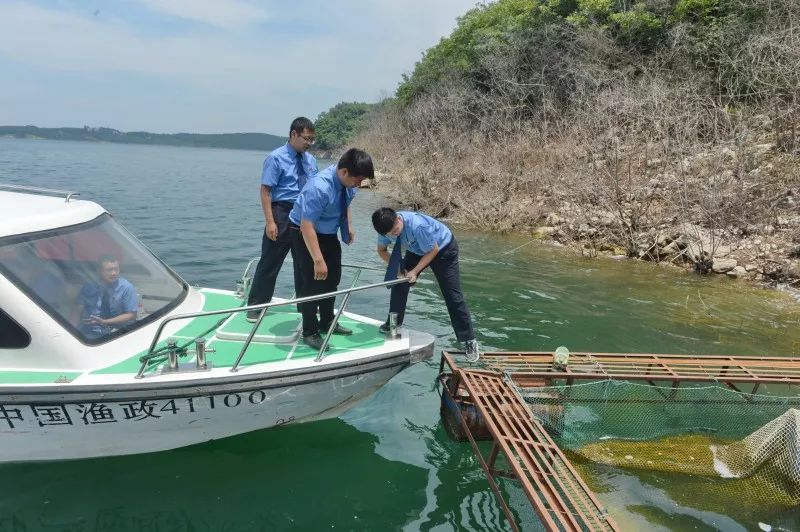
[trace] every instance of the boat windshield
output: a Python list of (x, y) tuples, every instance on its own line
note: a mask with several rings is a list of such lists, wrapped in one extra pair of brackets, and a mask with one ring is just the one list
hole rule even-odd
[(91, 345), (100, 344), (140, 327), (159, 318), (182, 301), (188, 289), (184, 282), (108, 214), (104, 214), (93, 221), (71, 227), (0, 239), (0, 271), (82, 342)]

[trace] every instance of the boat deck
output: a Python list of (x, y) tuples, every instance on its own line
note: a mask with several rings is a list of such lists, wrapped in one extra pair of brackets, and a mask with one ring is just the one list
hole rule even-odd
[[(300, 338), (301, 315), (293, 308), (279, 307), (267, 311), (240, 367), (258, 364), (315, 357), (319, 351), (306, 346)], [(170, 337), (176, 339), (179, 345), (191, 344), (195, 338), (202, 337), (207, 338), (207, 347), (216, 351), (208, 355), (215, 368), (232, 367), (253, 324), (246, 321), (245, 314), (240, 312), (234, 315), (210, 316), (194, 318)], [(378, 326), (342, 316), (339, 322), (344, 326), (353, 330), (353, 334), (349, 336), (332, 336), (326, 357), (359, 349), (381, 346), (385, 341), (384, 335), (379, 333)], [(217, 310), (239, 306), (243, 303), (233, 295), (206, 290), (201, 290), (205, 298), (204, 311)], [(97, 374), (136, 373), (141, 365), (139, 358), (147, 352), (143, 351), (114, 365), (91, 372)], [(156, 371), (156, 367), (150, 367), (147, 372)], [(157, 347), (165, 345), (164, 339)]]
[[(239, 367), (246, 367), (251, 365), (311, 358), (317, 355), (318, 351), (305, 345), (300, 338), (301, 315), (292, 307), (275, 307), (267, 312)], [(181, 328), (169, 337), (178, 341), (178, 345), (189, 347), (190, 354), (181, 360), (182, 364), (193, 362), (193, 343), (196, 338), (206, 338), (208, 349), (216, 350), (207, 357), (215, 368), (232, 367), (252, 326), (245, 318), (245, 312), (232, 315), (203, 316), (187, 320)], [(85, 374), (96, 375), (111, 375), (136, 374), (141, 366), (140, 357), (148, 353), (145, 349), (111, 365), (88, 372), (47, 370), (0, 370), (0, 384), (41, 384), (70, 382)], [(379, 332), (378, 325), (353, 319), (344, 314), (338, 322), (354, 332), (349, 336), (332, 336), (325, 358), (359, 349), (367, 349), (382, 346), (385, 342), (385, 336)], [(200, 289), (204, 297), (203, 311), (219, 310), (241, 306), (243, 302), (232, 294), (206, 289)], [(160, 365), (156, 364), (147, 369), (146, 375), (160, 370)], [(166, 336), (157, 344), (157, 348), (166, 347)]]
[[(309, 347), (302, 342), (299, 332), (301, 324), (300, 314), (294, 308), (278, 307), (267, 312), (240, 366), (244, 367), (256, 364), (315, 357), (318, 351)], [(208, 348), (216, 350), (209, 357), (216, 368), (232, 367), (253, 325), (247, 321), (243, 312), (232, 315), (208, 316), (193, 319), (170, 337), (178, 340), (178, 345), (189, 344), (199, 337), (206, 338)], [(359, 349), (381, 346), (385, 343), (384, 335), (379, 333), (378, 326), (342, 316), (338, 322), (354, 332), (349, 336), (332, 336), (326, 357)], [(232, 308), (243, 304), (235, 296), (208, 290), (200, 290), (205, 297), (204, 311)], [(147, 352), (143, 351), (117, 364), (97, 370), (91, 374), (137, 373), (141, 364), (138, 359)], [(156, 367), (150, 367), (147, 372), (157, 371)], [(165, 339), (157, 347), (165, 346)]]

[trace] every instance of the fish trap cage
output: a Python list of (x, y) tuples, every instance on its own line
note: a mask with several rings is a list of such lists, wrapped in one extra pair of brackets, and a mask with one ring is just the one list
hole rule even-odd
[[(653, 370), (653, 361), (643, 365), (641, 359), (609, 360), (612, 355), (596, 356), (583, 353), (570, 362), (572, 375), (541, 382), (542, 373), (536, 369), (526, 373), (518, 363), (506, 360), (487, 360), (487, 366), (509, 377), (508, 382), (526, 402), (532, 415), (548, 432), (562, 449), (591, 462), (641, 470), (697, 475), (712, 481), (715, 489), (771, 504), (800, 505), (800, 396), (794, 379), (795, 359), (744, 359), (729, 357), (722, 362), (716, 357), (658, 357), (673, 374), (668, 377)], [(632, 370), (627, 375), (626, 363)]]
[[(491, 481), (518, 458), (512, 448), (518, 442), (539, 447), (551, 438), (561, 459), (576, 466), (568, 475), (549, 466), (520, 461), (520, 471), (533, 471), (536, 478), (549, 478), (581, 484), (580, 474), (596, 463), (649, 474), (669, 474), (695, 480), (687, 485), (697, 489), (697, 499), (713, 500), (722, 509), (733, 507), (738, 500), (774, 508), (800, 505), (800, 358), (782, 357), (687, 356), (671, 355), (572, 354), (567, 364), (553, 364), (553, 353), (485, 353), (478, 364), (457, 363), (454, 355), (443, 353), (442, 369), (446, 363), (453, 371), (439, 378), (449, 390), (443, 395), (442, 412), (448, 429), (445, 413), (458, 409), (461, 414), (450, 420), (450, 429), (457, 429), (452, 419), (462, 420), (462, 433), (447, 430), (457, 438), (489, 439), (495, 442), (484, 469)], [(532, 439), (513, 428), (523, 422), (505, 423), (515, 433), (508, 437), (499, 429), (509, 405), (497, 403), (500, 396), (519, 401), (525, 411), (515, 408), (519, 418), (527, 416), (533, 426), (545, 433)], [(547, 491), (536, 485), (524, 490), (540, 518), (561, 503), (557, 500), (537, 506), (537, 496)], [(570, 525), (568, 518), (559, 519), (548, 530), (592, 530), (601, 528)], [(474, 383), (494, 377), (499, 392), (473, 385), (463, 386), (458, 382)], [(598, 501), (594, 513), (603, 516), (606, 512)], [(594, 497), (586, 484), (586, 497)]]

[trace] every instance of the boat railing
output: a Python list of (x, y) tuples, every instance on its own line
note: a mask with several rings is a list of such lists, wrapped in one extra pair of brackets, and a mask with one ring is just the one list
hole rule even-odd
[[(208, 316), (229, 315), (256, 310), (260, 310), (259, 316), (251, 328), (245, 341), (230, 371), (237, 371), (266, 313), (267, 309), (280, 306), (293, 305), (326, 299), (338, 296), (344, 296), (327, 331), (322, 345), (314, 361), (319, 362), (323, 360), (331, 337), (346, 306), (352, 293), (383, 287), (387, 287), (408, 282), (408, 278), (400, 278), (366, 285), (356, 286), (362, 270), (384, 271), (373, 267), (342, 263), (343, 267), (356, 269), (350, 288), (304, 297), (294, 297), (288, 300), (209, 311), (180, 314), (167, 317), (161, 321), (146, 354), (140, 357), (141, 366), (135, 378), (142, 378), (148, 366), (149, 362), (155, 358), (162, 356), (162, 352), (156, 348), (166, 326), (171, 322)], [(171, 351), (170, 355), (175, 358), (176, 346), (174, 341), (170, 347)]]
[[(248, 296), (252, 283), (252, 276), (255, 272), (255, 268), (260, 259), (260, 256), (256, 256), (249, 260), (240, 279), (236, 283), (235, 295), (243, 298)], [(345, 263), (341, 263), (342, 268), (349, 268), (359, 270), (369, 270), (379, 272), (384, 272), (385, 270), (381, 268)], [(293, 261), (291, 257), (285, 257), (284, 262), (292, 263)], [(294, 298), (295, 294), (291, 296)]]
[(0, 183), (0, 190), (7, 190), (15, 192), (20, 192), (43, 195), (64, 196), (65, 198), (65, 202), (69, 202), (73, 196), (79, 195), (79, 192), (73, 191), (53, 189), (23, 185), (6, 184)]

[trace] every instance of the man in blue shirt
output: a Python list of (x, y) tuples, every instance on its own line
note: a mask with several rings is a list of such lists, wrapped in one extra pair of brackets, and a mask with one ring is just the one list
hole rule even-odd
[[(374, 178), (373, 162), (366, 152), (353, 148), (343, 154), (337, 164), (324, 169), (311, 179), (299, 195), (289, 216), (292, 239), (293, 252), (300, 267), (300, 276), (297, 292), (298, 296), (305, 297), (336, 291), (341, 277), (341, 247), (336, 233), (341, 231), (342, 241), (349, 245), (356, 238), (352, 228), (352, 216), (350, 205), (363, 178)], [(327, 332), (334, 319), (334, 297), (300, 304), (303, 320), (303, 339), (306, 344), (319, 350), (324, 342), (319, 332)], [(337, 324), (332, 333), (347, 335), (353, 332)]]
[(119, 276), (120, 268), (118, 260), (109, 254), (98, 258), (98, 272), (99, 280), (84, 285), (77, 297), (80, 313), (79, 329), (88, 339), (96, 339), (106, 335), (134, 321), (138, 312), (139, 298), (133, 285), (124, 278)]
[[(289, 142), (271, 152), (265, 159), (263, 165), (260, 190), (261, 204), (266, 224), (262, 237), (261, 257), (255, 272), (248, 299), (248, 305), (268, 303), (273, 297), (277, 277), (285, 259), (291, 248), (291, 240), (288, 229), (289, 223), (288, 216), (301, 190), (309, 177), (317, 173), (316, 159), (307, 151), (315, 140), (313, 123), (306, 117), (298, 117), (291, 123)], [(295, 282), (297, 288), (299, 271), (296, 256), (292, 250)], [(258, 318), (260, 311), (254, 310), (247, 313), (247, 321), (255, 322)]]
[[(469, 360), (477, 361), (480, 356), (469, 310), (461, 290), (457, 241), (448, 227), (437, 220), (422, 213), (403, 211), (397, 212), (390, 208), (381, 208), (372, 213), (373, 226), (378, 233), (377, 252), (393, 271), (387, 271), (387, 278), (397, 278), (399, 273), (408, 278), (409, 282), (391, 286), (390, 311), (397, 313), (397, 325), (402, 324), (404, 317), (410, 285), (415, 283), (420, 273), (430, 265), (436, 278), (445, 301), (450, 320), (458, 340), (465, 343), (465, 351)], [(387, 251), (392, 242), (391, 236), (395, 238), (392, 256)], [(381, 332), (388, 332), (388, 320), (381, 328)], [(403, 246), (406, 250), (405, 257), (399, 259)]]

